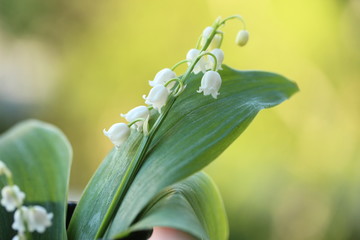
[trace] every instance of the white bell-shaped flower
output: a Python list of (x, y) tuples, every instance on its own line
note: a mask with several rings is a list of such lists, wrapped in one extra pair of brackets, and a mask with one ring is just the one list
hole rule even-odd
[[(136, 120), (137, 119), (141, 118), (145, 120), (149, 115), (150, 113), (148, 107), (144, 106), (140, 106), (136, 107), (131, 110), (126, 114), (119, 114), (123, 117), (129, 122), (132, 122)], [(135, 123), (139, 129), (142, 125), (143, 125), (144, 121), (139, 121)]]
[(246, 30), (243, 30), (239, 31), (236, 37), (236, 41), (235, 39), (236, 44), (242, 47), (243, 46), (245, 46), (249, 39), (249, 32)]
[[(211, 51), (212, 54), (215, 55), (216, 59), (217, 59), (217, 63), (216, 70), (222, 70), (221, 66), (224, 59), (224, 53), (221, 49), (217, 48)], [(213, 69), (214, 67), (215, 61), (213, 57), (211, 56), (209, 56), (209, 61), (210, 65), (209, 65), (208, 69)]]
[[(219, 35), (223, 32), (220, 31), (217, 31), (217, 34), (215, 34), (212, 40), (209, 45), (208, 49), (210, 49), (219, 48), (222, 40), (222, 37)], [(214, 30), (214, 28), (209, 26), (205, 28), (202, 34), (201, 45), (202, 46), (204, 46), (206, 42)]]
[[(207, 56), (203, 56), (197, 63), (192, 71), (196, 74), (202, 71), (203, 72), (205, 73), (207, 69), (207, 67), (209, 63)], [(200, 50), (196, 49), (190, 49), (186, 56), (186, 58), (189, 62), (188, 63), (189, 66), (199, 55), (200, 53)]]
[(48, 213), (45, 208), (41, 207), (43, 206), (38, 206), (34, 205), (36, 206), (29, 207), (27, 213), (27, 226), (29, 231), (31, 232), (36, 231), (39, 233), (43, 233), (47, 227), (50, 227), (52, 223), (51, 221), (53, 217), (53, 213)]
[(205, 28), (202, 33), (201, 44), (201, 46), (204, 46), (210, 36), (214, 29), (213, 27), (209, 26)]
[(153, 108), (159, 111), (160, 114), (161, 112), (161, 108), (166, 104), (168, 97), (170, 94), (170, 90), (164, 86), (162, 85), (157, 85), (151, 89), (148, 96), (146, 97), (145, 95), (142, 97), (146, 100), (145, 103), (153, 106)]
[(210, 26), (207, 27), (203, 30), (202, 35), (203, 39), (207, 40), (210, 36), (211, 34), (214, 30), (214, 28)]
[(214, 98), (216, 99), (219, 94), (219, 92), (218, 92), (221, 86), (222, 81), (219, 73), (214, 71), (207, 71), (202, 78), (201, 83), (201, 85), (198, 91), (196, 92), (200, 93), (203, 92), (205, 96), (210, 95)]
[(212, 49), (219, 48), (221, 44), (222, 40), (222, 39), (221, 35), (217, 34), (216, 34), (210, 44), (208, 49)]
[(12, 225), (12, 228), (20, 233), (24, 233), (26, 229), (26, 224), (28, 224), (28, 208), (24, 206), (21, 207), (15, 211), (14, 217), (14, 221)]
[[(153, 81), (149, 81), (150, 86), (155, 87), (153, 86), (159, 85), (163, 85), (170, 80), (176, 78), (176, 73), (170, 69), (168, 68), (164, 68), (166, 69), (163, 69), (156, 74), (154, 79)], [(171, 89), (174, 86), (175, 82), (173, 83), (171, 83), (167, 86)]]
[(25, 197), (25, 193), (22, 192), (17, 185), (14, 185), (10, 186), (6, 186), (2, 189), (1, 194), (2, 195), (1, 204), (2, 205), (6, 208), (6, 210), (10, 212), (16, 210), (14, 209), (20, 206), (21, 206)]
[(4, 162), (0, 161), (0, 175), (4, 175), (3, 174), (7, 176), (7, 177), (11, 176), (11, 174), (10, 170), (9, 170)]
[(124, 142), (125, 142), (130, 135), (131, 131), (127, 124), (123, 123), (116, 123), (112, 125), (108, 131), (107, 131), (104, 129), (103, 131), (104, 135), (108, 137), (115, 146), (118, 147)]

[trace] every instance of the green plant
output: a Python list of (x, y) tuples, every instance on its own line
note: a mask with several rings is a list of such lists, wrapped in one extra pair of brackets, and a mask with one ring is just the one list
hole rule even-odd
[[(32, 120), (19, 124), (0, 137), (0, 158), (5, 164), (0, 184), (1, 188), (12, 183), (5, 171), (11, 171), (14, 181), (26, 194), (25, 205), (40, 205), (53, 214), (53, 225), (41, 234), (25, 229), (24, 239), (110, 239), (124, 237), (137, 230), (150, 229), (155, 226), (166, 226), (182, 230), (200, 239), (226, 239), (228, 235), (227, 221), (221, 198), (214, 184), (208, 176), (199, 171), (213, 160), (223, 151), (244, 131), (260, 110), (274, 106), (287, 99), (298, 90), (296, 84), (277, 74), (257, 71), (238, 71), (222, 64), (224, 54), (220, 48), (222, 43), (223, 32), (219, 30), (230, 19), (239, 19), (244, 23), (240, 16), (233, 16), (223, 19), (218, 18), (211, 27), (207, 27), (201, 35), (195, 49), (189, 51), (186, 59), (176, 64), (170, 69), (162, 69), (150, 84), (153, 88), (145, 99), (148, 106), (140, 106), (123, 115), (130, 123), (116, 123), (105, 133), (116, 146), (104, 160), (88, 184), (66, 230), (65, 223), (65, 215), (71, 156), (71, 147), (62, 133), (54, 127), (42, 122)], [(0, 237), (8, 239), (17, 234), (11, 227), (14, 215), (1, 207), (0, 212)], [(236, 43), (240, 46), (246, 45), (249, 35), (245, 28), (237, 34)], [(189, 65), (185, 73), (179, 77), (174, 71), (179, 65), (185, 63)]]

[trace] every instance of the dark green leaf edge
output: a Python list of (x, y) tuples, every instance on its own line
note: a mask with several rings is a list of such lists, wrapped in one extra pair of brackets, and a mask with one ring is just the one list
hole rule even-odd
[[(66, 136), (56, 127), (50, 124), (37, 120), (30, 119), (17, 124), (7, 131), (0, 135), (0, 159), (5, 162), (12, 172), (14, 181), (26, 195), (24, 205), (40, 205), (46, 208), (50, 212), (54, 212), (53, 225), (42, 234), (34, 233), (32, 235), (33, 240), (48, 239), (51, 235), (53, 239), (67, 239), (65, 225), (67, 200), (71, 160), (72, 160), (72, 148)], [(38, 142), (40, 142), (44, 155), (53, 154), (58, 161), (54, 165), (68, 170), (59, 176), (54, 168), (50, 173), (47, 168), (47, 164), (37, 163), (36, 160), (42, 158), (37, 156), (38, 153), (32, 151), (39, 151), (39, 146)], [(0, 228), (0, 236), (10, 238), (15, 235), (15, 231), (11, 229), (11, 224), (13, 220), (13, 213), (9, 213), (0, 208), (1, 222), (7, 226)], [(42, 184), (39, 176), (44, 176), (59, 180), (67, 182), (57, 182), (56, 188), (48, 188), (53, 182), (44, 182), (47, 186), (46, 188), (42, 187), (37, 188), (33, 186), (37, 184)], [(0, 189), (5, 185), (5, 178), (0, 178)], [(37, 172), (28, 172), (31, 168), (36, 168)], [(17, 148), (19, 151), (12, 150)], [(35, 161), (31, 160), (35, 157)]]

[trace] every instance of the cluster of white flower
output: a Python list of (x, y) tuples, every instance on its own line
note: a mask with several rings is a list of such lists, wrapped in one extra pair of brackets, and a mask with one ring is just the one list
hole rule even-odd
[(14, 221), (12, 225), (13, 229), (18, 231), (17, 235), (11, 240), (27, 240), (26, 233), (34, 232), (43, 233), (47, 227), (51, 226), (51, 221), (53, 217), (53, 214), (46, 211), (46, 209), (41, 206), (22, 206), (25, 198), (25, 193), (21, 191), (19, 187), (13, 184), (12, 175), (10, 171), (4, 162), (0, 161), (0, 176), (4, 174), (7, 179), (8, 185), (2, 188), (1, 193), (1, 204), (8, 212), (12, 212), (16, 209), (14, 216)]
[[(206, 96), (210, 95), (216, 100), (222, 83), (221, 75), (217, 72), (222, 69), (222, 63), (224, 59), (224, 52), (220, 49), (223, 38), (223, 32), (218, 30), (221, 26), (225, 25), (226, 21), (233, 19), (238, 19), (244, 24), (244, 29), (240, 30), (237, 35), (235, 41), (238, 46), (243, 46), (248, 42), (249, 34), (245, 28), (245, 24), (241, 16), (235, 15), (222, 20), (218, 18), (213, 25), (205, 28), (202, 33), (197, 44), (196, 48), (189, 50), (185, 59), (174, 65), (171, 69), (167, 68), (163, 69), (156, 74), (154, 80), (148, 82), (152, 88), (147, 96), (144, 94), (145, 103), (149, 106), (138, 106), (131, 110), (126, 114), (120, 114), (130, 123), (116, 123), (110, 127), (107, 132), (104, 128), (103, 132), (112, 142), (117, 147), (124, 143), (131, 133), (130, 126), (136, 126), (137, 131), (143, 131), (146, 135), (148, 132), (148, 124), (146, 124), (150, 117), (150, 110), (155, 109), (162, 115), (162, 108), (166, 105), (171, 94), (176, 98), (185, 88), (184, 83), (190, 72), (197, 74), (201, 72), (203, 73), (198, 93), (202, 93)], [(188, 71), (182, 76), (178, 77), (174, 71), (176, 67), (184, 63), (188, 63)]]

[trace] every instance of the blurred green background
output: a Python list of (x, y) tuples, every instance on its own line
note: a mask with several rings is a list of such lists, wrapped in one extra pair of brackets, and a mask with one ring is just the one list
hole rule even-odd
[(76, 200), (92, 174), (112, 146), (101, 130), (123, 120), (117, 115), (143, 103), (141, 96), (149, 91), (148, 81), (162, 68), (169, 67), (185, 57), (188, 50), (194, 46), (200, 33), (218, 16), (241, 14), (245, 19), (251, 36), (247, 47), (239, 48), (234, 44), (234, 38), (241, 25), (235, 21), (226, 25), (224, 45), (225, 63), (237, 69), (257, 69), (280, 73), (297, 82), (302, 91), (279, 107), (261, 112), (241, 137), (237, 140), (206, 170), (218, 184), (227, 209), (231, 230), (230, 239), (260, 240), (265, 239), (281, 240), (360, 239), (360, 52), (360, 0), (262, 0), (256, 1), (234, 0), (185, 0), (181, 1), (145, 0), (74, 1), (68, 0), (0, 0), (0, 133), (22, 119), (35, 118), (50, 122), (60, 127), (70, 139), (74, 150), (74, 158), (71, 179), (71, 198)]

